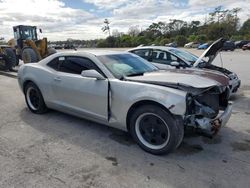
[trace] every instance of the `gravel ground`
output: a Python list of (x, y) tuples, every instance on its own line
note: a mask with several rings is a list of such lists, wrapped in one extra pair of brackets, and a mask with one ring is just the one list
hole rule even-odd
[[(236, 72), (242, 80), (242, 86), (238, 94), (233, 96), (234, 108), (231, 118), (226, 127), (221, 129), (220, 133), (212, 140), (193, 135), (186, 135), (180, 148), (174, 153), (164, 156), (154, 156), (145, 152), (138, 147), (127, 133), (108, 127), (58, 112), (52, 111), (44, 115), (35, 115), (29, 112), (25, 104), (23, 95), (19, 89), (16, 79), (0, 75), (0, 119), (0, 187), (6, 188), (11, 187), (61, 187), (126, 187), (130, 188), (137, 187), (235, 187), (249, 187), (250, 181), (250, 81), (250, 52), (237, 51), (233, 52), (223, 52), (222, 57), (224, 66)], [(202, 51), (190, 50), (199, 55)], [(219, 57), (215, 63), (220, 64)]]

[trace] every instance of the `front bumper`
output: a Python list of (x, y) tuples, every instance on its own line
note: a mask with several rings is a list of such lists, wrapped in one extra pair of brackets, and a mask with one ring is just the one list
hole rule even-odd
[(199, 118), (195, 119), (195, 123), (197, 130), (197, 132), (203, 135), (204, 136), (212, 138), (213, 136), (217, 134), (221, 127), (225, 126), (227, 123), (231, 115), (232, 111), (232, 103), (230, 102), (229, 101), (228, 105), (225, 110), (219, 113), (216, 118), (212, 119), (212, 120), (208, 118)]

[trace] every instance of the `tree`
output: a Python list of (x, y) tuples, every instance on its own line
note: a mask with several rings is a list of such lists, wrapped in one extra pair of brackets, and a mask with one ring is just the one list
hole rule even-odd
[(215, 8), (214, 11), (209, 14), (210, 16), (210, 22), (213, 23), (214, 23), (216, 19), (217, 23), (221, 23), (219, 22), (224, 19), (228, 11), (229, 10), (222, 10), (222, 6), (219, 6)]
[(208, 39), (206, 35), (202, 34), (201, 35), (197, 35), (195, 38), (195, 41), (201, 43), (203, 43), (207, 41)]
[(169, 43), (170, 43), (170, 39), (166, 38), (164, 38), (160, 41), (160, 45), (164, 46)]
[(117, 37), (123, 36), (121, 35), (124, 33), (119, 32), (118, 29), (114, 29), (113, 31), (112, 29), (112, 36)]
[(129, 27), (128, 31), (128, 35), (133, 36), (138, 36), (140, 32), (140, 30), (138, 25), (134, 26)]
[(110, 23), (107, 18), (106, 20), (105, 18), (104, 23), (105, 24), (102, 28), (102, 31), (105, 32), (109, 31), (108, 32), (109, 36), (111, 36), (110, 31), (110, 26), (109, 25)]
[(250, 19), (249, 19), (245, 21), (242, 26), (240, 30), (240, 33), (243, 35), (250, 34)]
[(181, 35), (177, 35), (175, 38), (175, 40), (177, 44), (177, 46), (184, 46), (187, 42), (187, 40), (185, 36)]

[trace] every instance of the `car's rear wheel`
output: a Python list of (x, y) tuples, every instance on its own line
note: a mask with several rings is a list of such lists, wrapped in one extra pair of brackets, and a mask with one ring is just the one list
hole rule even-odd
[(30, 82), (25, 87), (25, 97), (26, 103), (28, 107), (33, 113), (40, 114), (47, 112), (48, 109), (47, 108), (42, 95), (40, 90), (39, 89), (34, 83)]
[(160, 107), (153, 105), (146, 105), (138, 108), (133, 114), (130, 120), (130, 130), (133, 137), (140, 147), (146, 151), (150, 153), (159, 155), (160, 154), (166, 154), (174, 150), (180, 144), (181, 134), (179, 134), (179, 130), (176, 124), (175, 120), (170, 113)]

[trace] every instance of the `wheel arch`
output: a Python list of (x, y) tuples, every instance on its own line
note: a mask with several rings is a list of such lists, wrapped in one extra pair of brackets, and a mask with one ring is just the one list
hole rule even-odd
[(36, 85), (39, 89), (41, 91), (39, 87), (36, 83), (36, 81), (35, 83), (32, 79), (28, 79), (24, 81), (23, 86), (23, 93), (25, 93), (25, 87), (30, 83), (32, 83)]
[(131, 116), (135, 110), (141, 106), (148, 105), (154, 105), (159, 107), (166, 111), (172, 116), (174, 115), (169, 111), (169, 109), (162, 104), (158, 102), (151, 100), (140, 100), (142, 101), (138, 101), (133, 104), (129, 109), (126, 117), (126, 127), (129, 133), (130, 131), (129, 124)]

